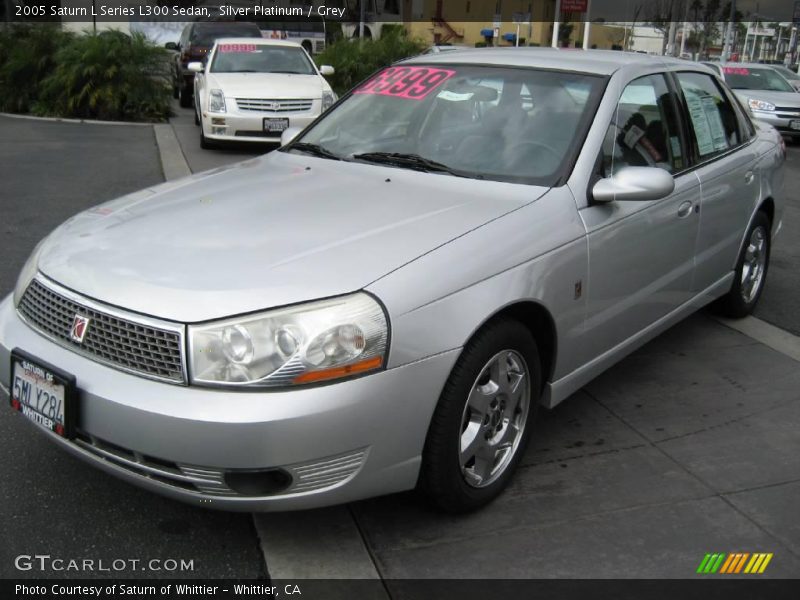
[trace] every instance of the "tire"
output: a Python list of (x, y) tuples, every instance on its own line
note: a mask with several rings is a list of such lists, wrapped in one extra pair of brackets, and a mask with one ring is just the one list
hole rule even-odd
[(193, 104), (193, 92), (192, 88), (184, 85), (180, 90), (179, 105), (183, 108), (190, 108)]
[(216, 146), (216, 144), (207, 138), (205, 137), (202, 123), (200, 123), (200, 147), (203, 149), (214, 149)]
[(733, 284), (728, 293), (717, 300), (711, 307), (718, 313), (731, 318), (742, 318), (752, 313), (763, 291), (768, 270), (771, 247), (771, 239), (770, 234), (771, 226), (769, 218), (763, 211), (759, 211), (755, 216), (746, 236), (744, 245), (737, 262)]
[(503, 318), (489, 323), (467, 344), (448, 378), (434, 413), (424, 446), (419, 487), (434, 505), (448, 512), (459, 513), (471, 511), (486, 505), (499, 495), (509, 482), (523, 454), (529, 438), (541, 392), (541, 365), (536, 342), (525, 326), (513, 319)]

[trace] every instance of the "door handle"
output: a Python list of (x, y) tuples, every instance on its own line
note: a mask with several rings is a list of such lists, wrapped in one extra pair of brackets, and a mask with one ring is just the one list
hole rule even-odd
[(746, 184), (750, 184), (754, 179), (754, 175), (753, 171), (748, 171), (745, 175), (745, 182)]
[(678, 213), (678, 217), (683, 218), (687, 216), (691, 213), (692, 209), (692, 201), (685, 201), (679, 206)]

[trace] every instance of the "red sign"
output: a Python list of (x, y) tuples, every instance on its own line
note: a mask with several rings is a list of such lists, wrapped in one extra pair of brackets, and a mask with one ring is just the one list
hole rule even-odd
[(561, 12), (573, 12), (582, 13), (586, 12), (587, 8), (588, 0), (562, 0), (561, 5)]
[(421, 100), (455, 74), (455, 71), (428, 67), (419, 67), (404, 66), (386, 68), (353, 92), (357, 94), (374, 94), (398, 97), (414, 100)]

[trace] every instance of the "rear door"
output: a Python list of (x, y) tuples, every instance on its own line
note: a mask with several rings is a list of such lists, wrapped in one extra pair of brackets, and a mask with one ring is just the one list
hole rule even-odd
[(699, 182), (695, 174), (687, 169), (686, 150), (678, 117), (679, 113), (675, 91), (669, 87), (665, 74), (655, 74), (632, 80), (621, 94), (615, 116), (608, 128), (602, 151), (602, 177), (610, 177), (625, 166), (660, 167), (672, 173), (675, 179), (675, 190), (669, 197), (653, 201), (618, 201), (602, 204), (593, 204), (581, 210), (588, 237), (590, 282), (586, 325), (590, 356), (597, 356), (636, 334), (691, 298), (698, 219), (695, 212), (700, 200)]
[(715, 77), (701, 72), (677, 72), (675, 75), (689, 136), (691, 159), (701, 185), (701, 203), (699, 217), (699, 232), (696, 245), (696, 265), (693, 289), (698, 292), (708, 288), (734, 269), (740, 246), (752, 209), (760, 193), (760, 180), (756, 169), (757, 154), (753, 142), (754, 132), (748, 118), (741, 113), (741, 106), (734, 102)]

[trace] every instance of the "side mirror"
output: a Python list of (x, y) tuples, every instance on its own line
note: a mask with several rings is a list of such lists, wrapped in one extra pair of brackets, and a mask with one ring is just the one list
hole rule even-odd
[(624, 167), (611, 177), (602, 179), (596, 183), (592, 189), (593, 201), (602, 203), (614, 201), (647, 201), (656, 200), (666, 197), (674, 191), (675, 183), (671, 174), (663, 169), (655, 167)]
[(324, 76), (328, 76), (333, 75), (335, 72), (335, 68), (329, 65), (322, 65), (319, 70), (320, 70), (320, 74)]
[(187, 68), (188, 70), (196, 73), (200, 73), (204, 71), (204, 66), (202, 62), (200, 62), (194, 61), (196, 62), (192, 62), (188, 63)]
[(290, 127), (286, 129), (282, 132), (280, 142), (282, 147), (291, 142), (302, 130), (304, 128), (295, 126), (296, 127)]
[(172, 50), (177, 51), (178, 49), (178, 45), (174, 42), (167, 42), (164, 47), (169, 50)]

